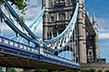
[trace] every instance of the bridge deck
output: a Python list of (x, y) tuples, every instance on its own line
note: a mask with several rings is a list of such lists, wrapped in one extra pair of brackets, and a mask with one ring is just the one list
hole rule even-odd
[(28, 70), (28, 68), (32, 69), (41, 68), (45, 68), (51, 70), (57, 69), (61, 70), (72, 69), (80, 69), (80, 67), (79, 63), (74, 62), (74, 61), (63, 58), (50, 53), (44, 51), (42, 46), (40, 49), (40, 47), (38, 48), (31, 47), (17, 42), (13, 41), (3, 37), (0, 37), (0, 66), (11, 67), (23, 68), (27, 68)]
[(14, 56), (4, 54), (0, 54), (0, 66), (8, 67), (12, 67), (23, 68), (33, 69), (40, 68), (44, 68), (50, 70), (58, 70), (56, 69), (63, 70), (70, 69), (74, 69), (76, 68), (72, 68), (68, 67), (55, 64), (52, 64), (48, 62), (50, 61), (46, 62), (35, 60), (28, 59)]

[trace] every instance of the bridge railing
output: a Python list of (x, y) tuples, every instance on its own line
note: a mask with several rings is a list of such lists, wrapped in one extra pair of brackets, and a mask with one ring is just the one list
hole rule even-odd
[(38, 50), (33, 47), (27, 45), (17, 42), (14, 41), (7, 38), (5, 38), (0, 36), (0, 44), (4, 44), (2, 45), (6, 44), (4, 45), (8, 46), (19, 49), (27, 51), (34, 53), (37, 53), (38, 55)]
[[(40, 54), (44, 57), (40, 58), (43, 60), (52, 62), (57, 63), (62, 65), (66, 65), (71, 67), (75, 67), (74, 66), (79, 68), (80, 66), (80, 64), (75, 62), (71, 60), (69, 60), (65, 58), (58, 56), (48, 52), (44, 51), (44, 49), (42, 48), (40, 48)], [(49, 58), (51, 59), (48, 59)]]
[[(22, 57), (23, 55), (23, 57), (31, 59), (32, 58), (35, 60), (39, 60), (45, 62), (47, 62), (60, 65), (65, 66), (71, 67), (74, 68), (78, 68), (79, 69), (80, 68), (80, 64), (75, 62), (71, 60), (69, 60), (65, 58), (58, 56), (57, 56), (53, 54), (51, 53), (53, 52), (49, 52), (45, 51), (43, 47), (37, 48), (26, 45), (15, 41), (11, 40), (7, 38), (3, 37), (0, 36), (0, 45), (1, 49), (0, 47), (1, 51), (1, 52), (5, 52), (9, 54)], [(17, 54), (19, 55), (14, 55)]]

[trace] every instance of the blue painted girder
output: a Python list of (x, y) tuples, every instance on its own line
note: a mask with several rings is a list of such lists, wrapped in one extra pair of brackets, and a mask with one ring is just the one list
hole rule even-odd
[[(29, 27), (30, 29), (37, 21), (39, 22), (38, 23), (33, 32), (34, 34), (34, 32), (37, 28), (38, 27), (43, 15), (45, 11), (45, 7), (44, 6), (41, 12), (35, 20)], [(14, 36), (9, 39), (13, 39), (17, 37), (15, 36)], [(40, 17), (40, 21), (38, 21), (38, 20)]]
[[(43, 41), (45, 43), (53, 42), (57, 40), (63, 36), (64, 34), (65, 36), (65, 34), (68, 30), (72, 24), (75, 18), (75, 17), (78, 13), (79, 4), (78, 2), (74, 13), (73, 16), (65, 30), (59, 35), (56, 37), (52, 39)], [(74, 24), (74, 26), (75, 26), (75, 25)], [(74, 31), (74, 28), (73, 29)]]
[[(8, 38), (0, 37), (0, 49), (1, 49), (0, 53), (1, 53), (14, 56), (21, 57), (23, 58), (35, 60), (48, 63), (59, 65), (68, 67), (73, 68), (80, 69), (80, 64), (75, 62), (71, 60), (66, 59), (55, 55), (47, 52), (41, 51), (39, 50), (44, 49), (42, 47), (38, 48), (37, 49), (32, 47), (33, 49), (38, 50), (33, 52), (32, 50), (27, 51), (29, 50), (25, 49), (23, 48), (25, 47), (21, 48), (20, 45), (26, 46), (24, 45), (26, 44), (19, 43), (15, 41), (7, 39)], [(19, 44), (17, 45), (19, 46), (15, 46), (15, 43)], [(9, 42), (13, 42), (13, 46), (11, 43)], [(5, 42), (6, 41), (8, 42)], [(27, 47), (28, 49), (28, 46)]]
[(21, 18), (19, 16), (14, 10), (8, 2), (4, 2), (5, 5), (9, 10), (12, 16), (17, 19), (17, 20), (21, 26), (22, 27), (24, 27), (26, 31), (30, 34), (33, 39), (37, 40), (38, 38), (39, 37), (35, 36), (36, 35), (32, 32), (31, 31), (27, 26), (25, 23), (21, 22)]
[(9, 18), (3, 13), (1, 9), (0, 10), (1, 14), (2, 12), (2, 17), (3, 17), (5, 22), (13, 31), (17, 33), (21, 36), (29, 41), (33, 42), (34, 43), (38, 46), (40, 46), (39, 42), (36, 40), (29, 37), (24, 33), (19, 30)]
[[(73, 25), (68, 38), (67, 39), (67, 40), (64, 44), (64, 46), (62, 46), (58, 49), (53, 49), (49, 47), (48, 48), (45, 44), (44, 47), (50, 50), (57, 51), (59, 51), (63, 49), (67, 44), (69, 42), (75, 28), (76, 22), (77, 17), (78, 13), (79, 4), (78, 2), (74, 13), (72, 18), (70, 22), (66, 28), (61, 34), (54, 38), (50, 40), (42, 41), (45, 43), (51, 43), (59, 39), (64, 35), (65, 35), (65, 34), (68, 30), (72, 24), (73, 24)], [(75, 23), (73, 23), (74, 21)]]

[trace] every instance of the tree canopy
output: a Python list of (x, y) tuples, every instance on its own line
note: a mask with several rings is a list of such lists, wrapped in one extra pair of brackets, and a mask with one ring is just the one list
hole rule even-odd
[(27, 2), (31, 1), (29, 0), (0, 0), (0, 4), (1, 4), (5, 1), (7, 1), (11, 2), (11, 5), (15, 5), (18, 10), (22, 10), (22, 12), (20, 13), (24, 14), (26, 13), (24, 13), (26, 9), (27, 11), (26, 5), (27, 7)]

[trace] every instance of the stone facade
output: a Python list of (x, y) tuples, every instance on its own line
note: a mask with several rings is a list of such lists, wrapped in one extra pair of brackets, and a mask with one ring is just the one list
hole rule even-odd
[(51, 39), (57, 36), (66, 28), (69, 23), (70, 20), (73, 15), (76, 5), (77, 2), (79, 2), (79, 6), (78, 17), (77, 23), (71, 40), (65, 48), (71, 48), (70, 50), (74, 51), (73, 52), (73, 60), (77, 62), (84, 63), (91, 63), (97, 59), (99, 58), (98, 40), (98, 33), (97, 24), (94, 16), (93, 21), (94, 22), (92, 22), (95, 28), (96, 35), (90, 35), (86, 28), (86, 17), (85, 13), (86, 15), (85, 6), (85, 0), (43, 0), (42, 6), (46, 6), (45, 15), (44, 13), (43, 20), (43, 39), (46, 40)]
[(43, 28), (44, 32), (43, 30), (44, 34), (43, 32), (44, 36), (43, 34), (44, 40), (53, 38), (57, 36), (65, 29), (68, 24), (70, 20), (73, 15), (74, 8), (73, 8), (75, 5), (76, 4), (74, 0), (43, 0), (43, 7), (45, 5), (46, 6), (46, 10), (43, 18), (43, 26), (44, 30)]
[(78, 47), (79, 49), (79, 62), (82, 63), (87, 63), (87, 59), (86, 50), (86, 35), (85, 22), (85, 8), (84, 4), (85, 6), (84, 2), (85, 4), (84, 0), (79, 0), (79, 5), (78, 18), (78, 32), (79, 30), (78, 35), (79, 43), (78, 41), (79, 45)]
[[(57, 36), (66, 28), (69, 23), (71, 18), (72, 18), (75, 6), (76, 6), (76, 0), (43, 0), (43, 6), (46, 6), (46, 10), (43, 18), (43, 35), (44, 39), (43, 37), (44, 40), (51, 39)], [(76, 47), (78, 46), (74, 45), (78, 43), (76, 43), (76, 39), (72, 40), (71, 38), (71, 40), (65, 48), (67, 48), (68, 51), (69, 49), (73, 51), (73, 60), (76, 61), (76, 54), (77, 56), (76, 52), (77, 53), (76, 49), (77, 51)], [(77, 37), (76, 32), (76, 28), (74, 32), (72, 39), (74, 36)], [(73, 45), (73, 50), (72, 48)]]
[(84, 63), (79, 66), (81, 66), (81, 70), (84, 69), (91, 69), (92, 68), (97, 70), (95, 71), (102, 70), (102, 72), (106, 72), (104, 71), (109, 70), (109, 64), (101, 63), (85, 63), (84, 65)]

